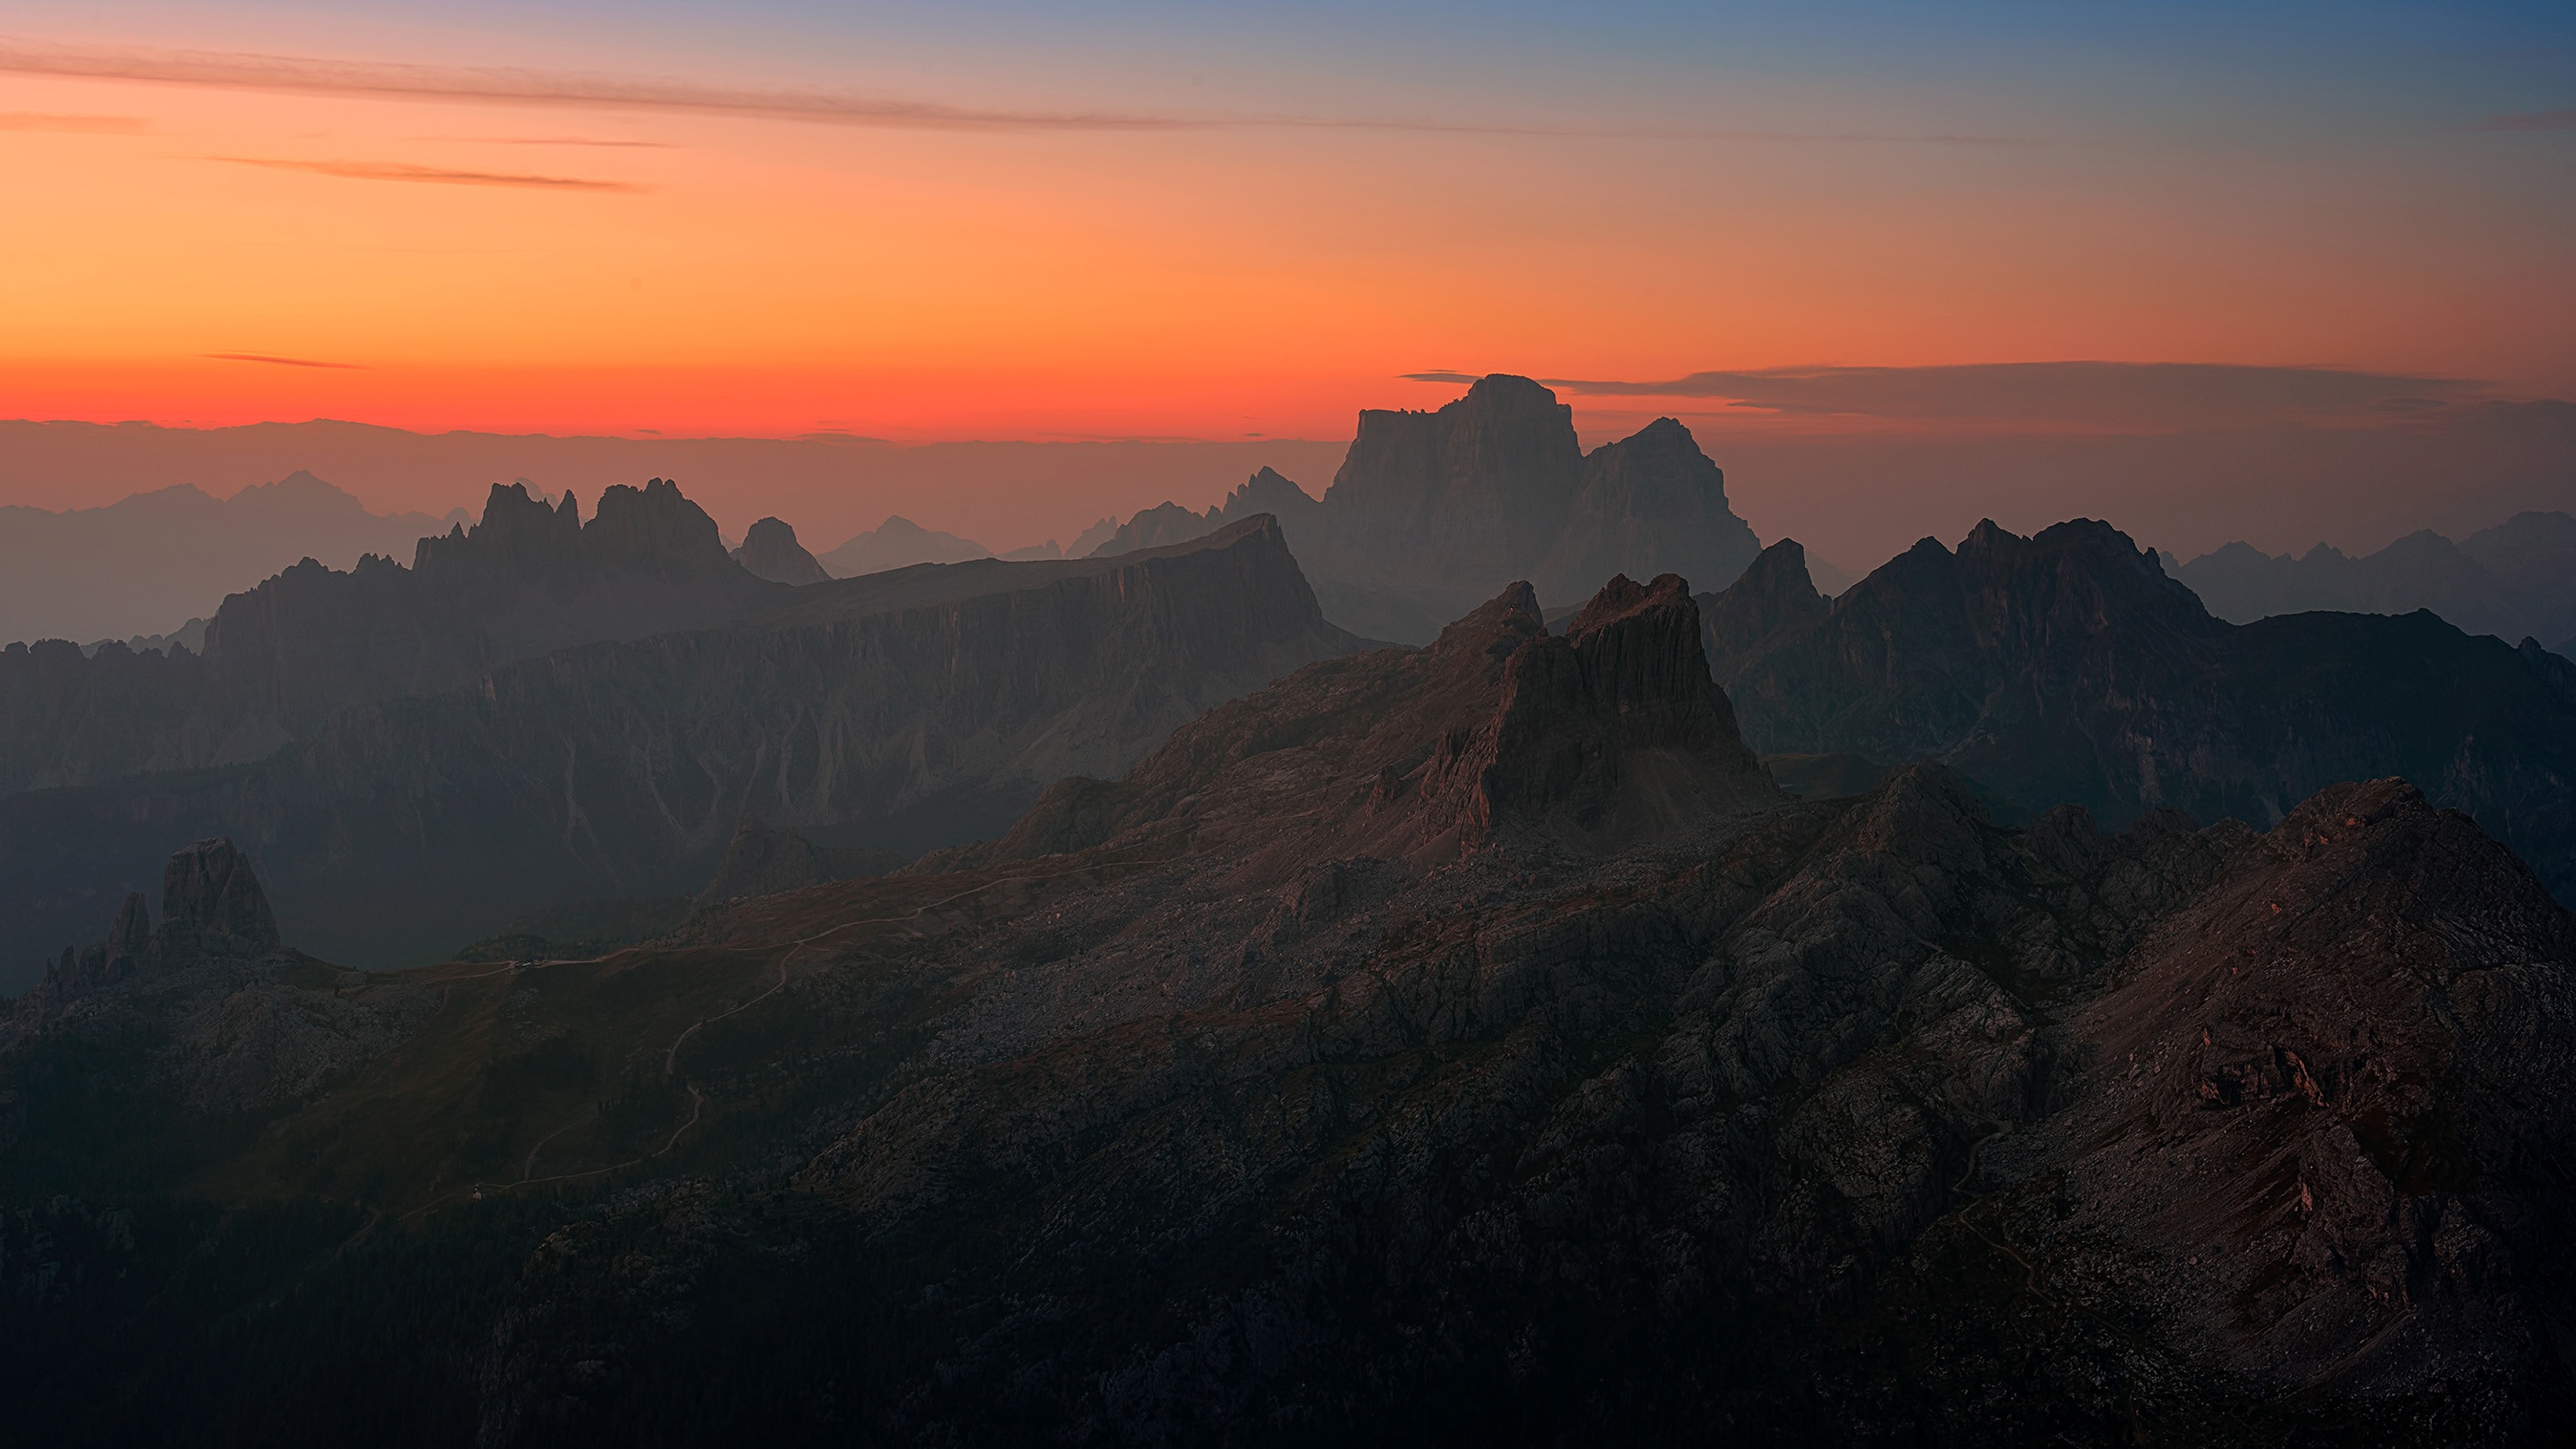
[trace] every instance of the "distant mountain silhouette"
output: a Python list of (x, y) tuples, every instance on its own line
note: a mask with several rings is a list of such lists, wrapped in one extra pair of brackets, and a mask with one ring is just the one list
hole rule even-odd
[(1569, 408), (1530, 379), (1495, 374), (1435, 412), (1364, 410), (1349, 453), (1320, 501), (1267, 467), (1205, 515), (1171, 503), (1135, 514), (1098, 552), (1109, 553), (1186, 539), (1257, 512), (1278, 517), (1330, 618), (1365, 636), (1426, 643), (1450, 620), (1516, 578), (1533, 584), (1544, 608), (1578, 605), (1613, 575), (1678, 574), (1700, 589), (1723, 587), (1751, 562), (1761, 545), (1727, 503), (1721, 474), (1681, 423), (1667, 417), (1586, 455), (1576, 438)]
[(815, 558), (800, 545), (793, 527), (773, 516), (757, 520), (746, 533), (743, 544), (731, 552), (734, 559), (758, 578), (798, 586), (827, 581), (831, 576)]
[(852, 578), (922, 563), (953, 563), (992, 556), (992, 551), (979, 543), (951, 534), (925, 529), (900, 516), (889, 517), (877, 528), (854, 536), (818, 558), (823, 568), (835, 578)]
[[(1072, 773), (1117, 774), (1187, 720), (1302, 663), (1365, 647), (1322, 619), (1274, 521), (1255, 517), (1188, 544), (1096, 561), (936, 563), (796, 589), (752, 579), (721, 551), (711, 524), (666, 483), (612, 492), (589, 528), (506, 489), (478, 533), (429, 542), (417, 574), (391, 565), (298, 581), (278, 594), (384, 596), (521, 572), (523, 592), (580, 619), (588, 606), (636, 611), (632, 629), (486, 663), (436, 692), (347, 698), (254, 762), (228, 769), (158, 770), (0, 798), (0, 971), (24, 973), (107, 910), (175, 840), (228, 834), (254, 855), (283, 916), (313, 948), (357, 964), (416, 961), (486, 934), (536, 907), (582, 900), (688, 895), (704, 885), (746, 810), (829, 849), (894, 848), (910, 854), (1007, 824), (1048, 782)], [(363, 632), (312, 639), (310, 619), (271, 651), (278, 658), (364, 669)], [(375, 680), (402, 666), (427, 679), (454, 657), (441, 637), (413, 626), (408, 661), (383, 646)], [(529, 560), (595, 548), (645, 566), (640, 575), (528, 569)], [(650, 601), (612, 584), (641, 577), (701, 612), (643, 630)], [(89, 666), (111, 683), (133, 673), (137, 656), (88, 660), (0, 658), (0, 672)], [(131, 699), (91, 692), (89, 718), (118, 726)], [(300, 670), (285, 671), (301, 702), (322, 703)]]
[(110, 506), (57, 513), (30, 507), (0, 507), (0, 644), (56, 638), (81, 642), (165, 635), (190, 618), (210, 617), (223, 598), (308, 557), (345, 569), (367, 552), (407, 556), (417, 538), (444, 530), (449, 521), (414, 512), (381, 517), (368, 511), (358, 498), (300, 470), (276, 482), (245, 487), (221, 501), (188, 484), (134, 495)]
[(1936, 759), (1974, 780), (2008, 819), (2074, 803), (2117, 825), (2160, 807), (2272, 826), (2303, 798), (2337, 781), (2403, 775), (2513, 847), (2564, 900), (2576, 892), (2576, 661), (2466, 633), (2427, 611), (2398, 616), (2319, 612), (2272, 616), (2244, 626), (2218, 619), (2123, 534), (2100, 522), (2075, 520), (2024, 538), (1985, 522), (1953, 551), (1928, 538), (1827, 604), (1809, 586), (1795, 542), (1776, 543), (1731, 589), (1701, 599), (1710, 664), (1733, 701), (1747, 742), (1763, 754), (1856, 754), (1884, 764)]
[(2562, 512), (2525, 512), (2457, 543), (2430, 529), (2413, 533), (2372, 554), (2354, 558), (2321, 543), (2302, 556), (2268, 555), (2238, 541), (2182, 564), (2165, 555), (2168, 571), (2196, 592), (2214, 615), (2242, 624), (2270, 615), (2325, 610), (2396, 615), (2426, 608), (2472, 634), (2494, 634), (2510, 643), (2533, 637), (2564, 655), (2576, 640), (2576, 517)]
[(750, 575), (726, 554), (712, 520), (667, 480), (610, 487), (585, 525), (569, 492), (554, 507), (530, 497), (524, 484), (494, 485), (480, 523), (416, 541), (410, 568), (371, 553), (345, 573), (308, 559), (225, 601), (205, 630), (204, 651), (138, 652), (108, 643), (91, 655), (58, 640), (0, 649), (0, 792), (90, 784), (139, 773), (249, 762), (305, 736), (342, 706), (464, 688), (495, 666), (576, 645), (704, 626), (776, 599), (786, 590)]

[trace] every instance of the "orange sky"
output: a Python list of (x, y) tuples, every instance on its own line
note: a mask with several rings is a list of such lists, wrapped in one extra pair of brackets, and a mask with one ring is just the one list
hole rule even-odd
[[(1247, 125), (1129, 131), (874, 128), (656, 110), (446, 102), (0, 73), (0, 192), (15, 199), (0, 245), (0, 416), (212, 423), (332, 416), (415, 428), (790, 435), (829, 428), (882, 437), (1347, 436), (1356, 407), (1436, 404), (1456, 389), (1396, 379), (1430, 367), (1624, 379), (1815, 363), (1918, 364), (2084, 358), (2332, 365), (2482, 379), (2517, 397), (2576, 390), (2576, 297), (2560, 200), (2516, 189), (2492, 145), (2461, 164), (2458, 134), (2403, 134), (2368, 146), (2271, 146), (2067, 121), (2038, 103), (1989, 107), (1997, 144), (1906, 139), (1942, 124), (1902, 93), (1852, 103), (1897, 140), (1540, 136)], [(1687, 408), (1583, 403), (1605, 419)]]

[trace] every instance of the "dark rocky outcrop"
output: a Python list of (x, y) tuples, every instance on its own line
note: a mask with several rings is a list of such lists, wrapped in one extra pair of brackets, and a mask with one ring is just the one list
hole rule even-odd
[(2338, 780), (2404, 775), (2439, 803), (2464, 810), (2521, 854), (2562, 897), (2576, 893), (2576, 664), (2533, 646), (2469, 636), (2427, 612), (2395, 617), (2326, 613), (2275, 616), (2241, 627), (2212, 617), (2148, 555), (2106, 524), (2078, 520), (2023, 538), (1984, 523), (1953, 552), (1927, 539), (1818, 611), (1802, 597), (1785, 549), (1735, 588), (1703, 600), (1713, 671), (1734, 702), (1748, 743), (1766, 754), (1850, 753), (1885, 763), (1938, 758), (1973, 779), (2006, 817), (2025, 818), (2056, 803), (2081, 803), (2116, 824), (2159, 806), (2271, 825), (2301, 799)]
[(753, 523), (746, 533), (743, 544), (732, 552), (732, 558), (754, 576), (774, 582), (798, 586), (827, 581), (831, 576), (816, 559), (800, 545), (792, 526), (774, 517), (765, 517)]
[[(20, 1090), (35, 1085), (47, 1119), (33, 1124), (46, 1158), (118, 1159), (140, 1144), (115, 1138), (163, 1139), (185, 1121), (221, 1120), (310, 1098), (416, 1034), (439, 1008), (438, 990), (400, 985), (354, 1001), (340, 991), (344, 972), (284, 947), (252, 864), (229, 839), (197, 841), (173, 854), (165, 866), (161, 925), (154, 929), (142, 894), (129, 894), (102, 943), (63, 953), (62, 963), (32, 990), (0, 1005), (0, 1081)], [(31, 1124), (0, 1110), (0, 1162), (21, 1167), (26, 1150), (17, 1139)], [(107, 1134), (96, 1131), (103, 1102), (143, 1109)], [(0, 1088), (0, 1102), (21, 1095)]]
[[(199, 949), (206, 942), (220, 942), (230, 949), (254, 952), (276, 947), (281, 943), (278, 927), (266, 896), (250, 865), (230, 839), (203, 840), (172, 855), (165, 868), (163, 894), (163, 942), (170, 951)], [(139, 899), (129, 898), (128, 919)]]
[(66, 945), (59, 960), (48, 965), (43, 981), (15, 1005), (23, 1021), (41, 1022), (74, 1000), (150, 971), (167, 971), (208, 956), (255, 957), (276, 950), (282, 943), (274, 915), (251, 865), (229, 839), (202, 840), (171, 855), (163, 870), (161, 926), (155, 930), (144, 894), (128, 892), (103, 941), (82, 951)]
[[(1185, 546), (1099, 560), (929, 565), (791, 590), (748, 579), (718, 548), (714, 562), (779, 604), (717, 628), (601, 642), (491, 669), (464, 690), (345, 707), (275, 756), (233, 770), (172, 773), (0, 800), (0, 937), (29, 964), (75, 921), (106, 910), (174, 837), (227, 834), (258, 851), (281, 916), (308, 946), (354, 965), (430, 959), (541, 906), (586, 899), (690, 895), (702, 887), (746, 810), (835, 846), (917, 851), (999, 829), (1054, 778), (1120, 771), (1200, 712), (1303, 663), (1362, 646), (1324, 622), (1274, 523), (1257, 517)], [(530, 538), (570, 537), (527, 512)]]

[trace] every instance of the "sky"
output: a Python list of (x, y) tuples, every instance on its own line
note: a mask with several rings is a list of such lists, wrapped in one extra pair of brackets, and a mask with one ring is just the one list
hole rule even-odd
[(84, 4), (9, 3), (0, 22), (0, 417), (218, 426), (327, 417), (420, 430), (956, 440), (1347, 438), (1359, 407), (1436, 405), (1491, 370), (1554, 379), (1595, 443), (1662, 413), (1766, 447), (1799, 433), (2150, 433), (2254, 423), (2363, 429), (2442, 409), (2576, 396), (2576, 6), (2534, 5), (992, 4)]

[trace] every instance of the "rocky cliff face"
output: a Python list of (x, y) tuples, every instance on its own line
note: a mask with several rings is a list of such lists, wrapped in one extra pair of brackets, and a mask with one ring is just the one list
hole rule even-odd
[(1361, 632), (1407, 640), (1427, 638), (1449, 617), (1512, 577), (1531, 579), (1549, 602), (1568, 603), (1588, 596), (1615, 572), (1647, 577), (1673, 571), (1710, 588), (1732, 581), (1759, 549), (1750, 531), (1726, 506), (1722, 476), (1679, 423), (1667, 419), (1585, 456), (1575, 438), (1570, 409), (1529, 379), (1498, 375), (1476, 382), (1464, 397), (1432, 413), (1364, 411), (1353, 446), (1310, 524), (1290, 536), (1325, 593)]
[(494, 487), (481, 523), (420, 541), (412, 568), (372, 554), (345, 573), (308, 560), (227, 601), (208, 627), (204, 653), (136, 654), (110, 647), (91, 660), (53, 644), (0, 653), (0, 793), (101, 783), (130, 775), (250, 762), (310, 733), (342, 706), (462, 688), (496, 665), (586, 643), (710, 625), (775, 601), (779, 587), (751, 576), (726, 555), (712, 521), (669, 482), (656, 479), (643, 488), (610, 487), (587, 525), (569, 493), (551, 509), (518, 485)]
[(1585, 458), (1575, 492), (1533, 579), (1543, 598), (1565, 600), (1584, 597), (1610, 575), (1626, 572), (1645, 578), (1668, 572), (1690, 578), (1706, 589), (1730, 584), (1754, 559), (1761, 548), (1749, 526), (1730, 511), (1721, 473), (1680, 422), (1665, 417), (1628, 438), (1599, 448)]
[[(1547, 840), (1587, 850), (1663, 835), (1710, 816), (1779, 802), (1782, 797), (1737, 738), (1725, 698), (1711, 683), (1697, 644), (1697, 610), (1678, 579), (1666, 575), (1650, 586), (1616, 578), (1564, 637), (1548, 633), (1528, 586), (1519, 584), (1447, 629), (1428, 650), (1379, 650), (1214, 711), (1182, 729), (1145, 765), (1121, 780), (1063, 779), (999, 842), (938, 854), (915, 869), (994, 864), (1172, 832), (1180, 805), (1253, 821), (1302, 794), (1310, 803), (1265, 828), (1258, 869), (1291, 872), (1310, 859), (1356, 852), (1417, 863), (1453, 860), (1507, 841)], [(1232, 765), (1297, 739), (1299, 776), (1235, 777)], [(1354, 731), (1327, 759), (1310, 747), (1317, 733)], [(1266, 805), (1239, 791), (1270, 792)]]
[(1855, 753), (1884, 762), (1938, 758), (1978, 781), (2006, 813), (2026, 816), (2059, 802), (2080, 803), (2118, 822), (2159, 806), (2272, 824), (2304, 797), (2338, 780), (2404, 774), (2437, 802), (2465, 810), (2522, 854), (2555, 890), (2576, 894), (2576, 814), (2566, 783), (2576, 779), (2576, 667), (2540, 649), (2467, 636), (2426, 612), (2398, 617), (2322, 613), (2272, 617), (2241, 628), (2213, 618), (2149, 556), (2105, 524), (2077, 521), (2023, 539), (1985, 523), (1954, 553), (1927, 539), (1819, 611), (1803, 599), (1784, 553), (1706, 605), (1713, 670), (1734, 701), (1748, 742), (1765, 754)]
[(2261, 1394), (2403, 1401), (2448, 1393), (2472, 1400), (2542, 1360), (2573, 1266), (2564, 1237), (2575, 1204), (2554, 1164), (2567, 1160), (2576, 1094), (2576, 1019), (2568, 1016), (2576, 929), (2520, 863), (2456, 812), (2437, 810), (2401, 781), (2331, 787), (2297, 808), (2212, 889), (2166, 923), (2127, 962), (2119, 985), (2071, 1016), (2068, 1037), (2092, 1066), (2077, 1104), (2028, 1137), (1988, 1150), (1989, 1173), (2035, 1190), (1997, 1204), (1995, 1223), (2024, 1255), (2067, 1262), (2066, 1292), (2116, 1292), (2148, 1313), (2161, 1337)]
[(843, 828), (835, 844), (920, 849), (999, 825), (1058, 776), (1115, 773), (1198, 713), (1307, 661), (1350, 651), (1359, 642), (1324, 623), (1274, 524), (1261, 517), (1186, 546), (1096, 561), (932, 566), (786, 591), (783, 606), (724, 628), (600, 643), (490, 670), (468, 689), (344, 708), (279, 755), (238, 770), (165, 775), (0, 801), (0, 877), (10, 881), (7, 936), (31, 959), (68, 914), (91, 915), (172, 836), (229, 834), (253, 852), (299, 939), (339, 959), (370, 965), (455, 947), (537, 906), (589, 898), (688, 895), (703, 885), (741, 815), (750, 810), (791, 829)]

